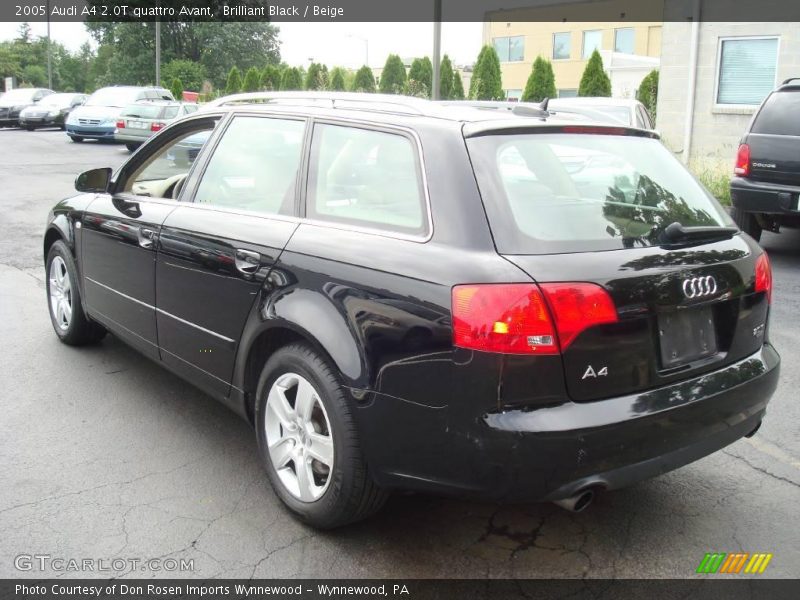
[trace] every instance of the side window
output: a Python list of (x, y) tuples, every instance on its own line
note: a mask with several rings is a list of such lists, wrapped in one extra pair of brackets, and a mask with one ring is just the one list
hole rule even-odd
[(423, 190), (415, 146), (408, 137), (398, 134), (335, 125), (319, 124), (314, 127), (309, 175), (307, 210), (310, 217), (322, 220), (351, 223), (358, 225), (416, 234), (425, 233), (427, 226), (425, 215)]
[(300, 165), (305, 121), (248, 116), (235, 118), (225, 131), (211, 158), (199, 184), (194, 202), (230, 208), (238, 208), (270, 214), (293, 214), (297, 174)]
[(198, 110), (198, 105), (194, 104), (184, 104), (183, 107), (184, 114), (192, 114)]
[(178, 115), (179, 110), (180, 106), (169, 106), (164, 109), (163, 119), (168, 120), (175, 119)]
[(196, 157), (210, 136), (214, 126), (209, 124), (203, 129), (197, 129), (187, 132), (159, 147), (128, 177), (123, 191), (140, 196), (166, 198), (177, 198), (183, 186)]

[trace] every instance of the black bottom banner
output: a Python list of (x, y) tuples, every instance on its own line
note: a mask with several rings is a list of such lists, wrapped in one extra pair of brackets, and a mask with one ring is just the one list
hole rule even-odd
[(0, 580), (0, 599), (12, 598), (22, 600), (68, 600), (94, 598), (113, 600), (133, 599), (140, 600), (194, 599), (203, 600), (289, 598), (312, 600), (331, 598), (388, 598), (417, 600), (438, 599), (499, 599), (512, 598), (539, 599), (560, 598), (602, 600), (614, 600), (630, 598), (705, 599), (715, 600), (768, 598), (772, 600), (800, 599), (800, 580), (703, 578), (687, 580), (654, 579), (650, 580), (337, 580), (212, 580), (205, 581), (179, 579), (133, 580), (106, 580), (98, 579)]

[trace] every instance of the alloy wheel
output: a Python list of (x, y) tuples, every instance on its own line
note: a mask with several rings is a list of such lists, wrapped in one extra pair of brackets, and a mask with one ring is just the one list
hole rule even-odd
[(331, 424), (318, 392), (308, 380), (295, 373), (286, 373), (277, 378), (269, 390), (264, 419), (265, 434), (270, 460), (282, 484), (291, 495), (303, 502), (313, 502), (322, 497), (329, 485), (334, 463), (334, 449)]
[(49, 282), (50, 308), (54, 319), (60, 330), (65, 331), (68, 329), (72, 318), (72, 286), (69, 273), (66, 266), (65, 262), (61, 256), (55, 256), (51, 262), (48, 275)]

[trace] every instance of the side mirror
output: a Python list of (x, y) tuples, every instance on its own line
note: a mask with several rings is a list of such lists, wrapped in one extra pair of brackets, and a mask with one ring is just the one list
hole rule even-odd
[(75, 189), (80, 192), (89, 193), (106, 193), (108, 189), (112, 174), (112, 168), (100, 168), (83, 172), (75, 179)]

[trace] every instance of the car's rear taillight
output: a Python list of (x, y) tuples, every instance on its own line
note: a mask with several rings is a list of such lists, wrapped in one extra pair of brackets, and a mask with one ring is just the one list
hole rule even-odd
[(551, 283), (538, 286), (534, 284), (483, 284), (454, 286), (452, 292), (453, 332), (455, 346), (489, 352), (517, 354), (556, 354), (567, 349), (579, 333), (592, 326), (617, 320), (616, 310), (611, 298), (601, 286), (587, 283)]
[(161, 130), (161, 129), (165, 127), (165, 123), (161, 123), (155, 122), (151, 124), (151, 131), (153, 132), (157, 132)]
[(748, 144), (740, 144), (738, 149), (734, 171), (735, 174), (744, 177), (750, 176), (750, 149)]
[(123, 120), (118, 120), (116, 123), (116, 127), (117, 129), (121, 129), (125, 128), (125, 121)]
[(769, 303), (771, 304), (772, 294), (772, 271), (770, 261), (765, 251), (759, 257), (756, 262), (755, 273), (755, 292), (765, 292)]

